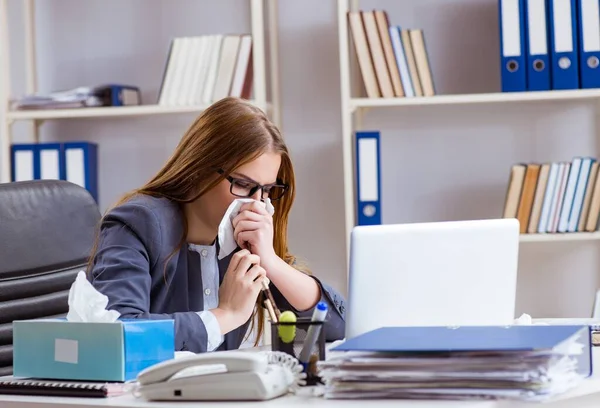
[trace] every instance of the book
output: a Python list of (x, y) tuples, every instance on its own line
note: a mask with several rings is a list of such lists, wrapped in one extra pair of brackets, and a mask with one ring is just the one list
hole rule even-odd
[(9, 376), (7, 377), (0, 377), (0, 394), (27, 395), (45, 396), (68, 397), (103, 398), (122, 395), (128, 392), (133, 385), (128, 383), (71, 381), (32, 379), (28, 378), (17, 378)]

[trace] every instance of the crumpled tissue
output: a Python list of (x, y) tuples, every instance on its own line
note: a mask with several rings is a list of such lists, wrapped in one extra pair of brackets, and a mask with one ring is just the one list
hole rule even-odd
[[(252, 199), (246, 198), (242, 199), (237, 199), (232, 202), (225, 213), (223, 218), (220, 223), (218, 230), (219, 251), (218, 258), (220, 260), (232, 253), (237, 247), (234, 237), (233, 219), (238, 215), (240, 208), (243, 204), (248, 202), (257, 201)], [(266, 198), (264, 202), (258, 201), (258, 202), (263, 204), (270, 215), (274, 215), (274, 208), (269, 198)]]
[(106, 310), (108, 303), (108, 297), (97, 291), (88, 280), (84, 271), (80, 271), (72, 285), (69, 292), (68, 303), (69, 309), (66, 318), (68, 322), (114, 322), (119, 318), (120, 314), (114, 310)]
[(548, 323), (542, 322), (533, 322), (532, 318), (529, 314), (523, 313), (519, 318), (515, 319), (514, 324), (517, 325), (548, 325)]

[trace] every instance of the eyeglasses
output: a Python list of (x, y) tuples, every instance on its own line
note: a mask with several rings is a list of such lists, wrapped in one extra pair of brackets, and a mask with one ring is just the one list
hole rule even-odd
[[(274, 184), (264, 185), (264, 186), (250, 180), (242, 178), (237, 178), (227, 175), (225, 177), (230, 183), (230, 191), (232, 195), (239, 197), (251, 197), (259, 190), (261, 190), (261, 198), (264, 199), (268, 198), (272, 201), (278, 200), (282, 198), (288, 189), (288, 185), (280, 182)], [(224, 170), (220, 169), (218, 171), (219, 174), (225, 174)]]

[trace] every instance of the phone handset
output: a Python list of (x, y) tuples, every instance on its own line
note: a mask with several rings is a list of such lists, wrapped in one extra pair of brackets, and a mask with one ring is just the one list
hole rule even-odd
[(142, 370), (137, 376), (137, 380), (140, 385), (147, 385), (166, 381), (184, 369), (192, 368), (197, 366), (200, 369), (205, 366), (210, 373), (239, 372), (266, 372), (269, 361), (262, 355), (255, 353), (240, 351), (216, 351), (214, 352), (206, 353), (183, 357), (162, 362)]

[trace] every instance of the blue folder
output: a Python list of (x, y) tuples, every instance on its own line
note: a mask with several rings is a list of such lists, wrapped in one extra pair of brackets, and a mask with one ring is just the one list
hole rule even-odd
[(526, 36), (526, 28), (524, 0), (499, 0), (500, 56), (501, 68), (501, 87), (503, 92), (521, 92), (527, 90)]
[(357, 210), (357, 221), (358, 225), (378, 225), (382, 223), (381, 209), (381, 183), (380, 142), (380, 133), (377, 131), (360, 131), (355, 133), (356, 139), (356, 160)]
[(549, 48), (548, 7), (546, 0), (526, 0), (525, 7), (526, 22), (525, 27), (527, 35), (526, 39), (527, 59), (527, 86), (529, 91), (543, 91), (551, 89), (551, 69)]
[(581, 88), (600, 88), (600, 42), (598, 30), (600, 26), (600, 0), (578, 0), (578, 11), (579, 45), (578, 51), (579, 55), (580, 80)]
[(579, 68), (579, 38), (577, 4), (577, 0), (553, 0), (549, 2), (549, 20), (551, 47), (551, 55), (552, 89), (558, 90), (569, 89), (577, 89), (580, 87)]
[(347, 340), (331, 350), (335, 351), (361, 351), (407, 353), (432, 353), (455, 352), (492, 351), (520, 351), (551, 350), (576, 336), (584, 346), (591, 350), (591, 336), (589, 326), (545, 325), (515, 325), (511, 326), (471, 326), (449, 327), (432, 326), (424, 327), (413, 326), (401, 327), (385, 327), (371, 331)]

